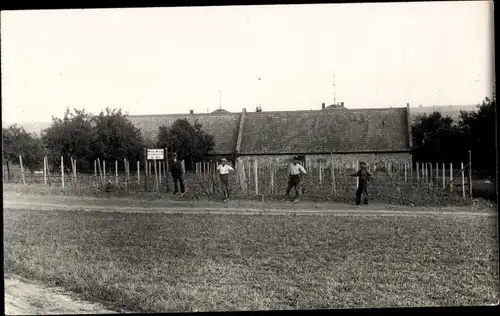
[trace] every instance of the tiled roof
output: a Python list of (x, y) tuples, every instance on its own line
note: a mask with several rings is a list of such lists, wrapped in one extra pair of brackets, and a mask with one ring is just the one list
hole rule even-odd
[(215, 144), (214, 148), (214, 152), (220, 154), (229, 154), (233, 152), (235, 147), (238, 130), (238, 126), (240, 115), (239, 113), (216, 113), (204, 114), (185, 114), (163, 115), (136, 115), (128, 116), (128, 118), (136, 127), (140, 128), (144, 138), (153, 140), (157, 139), (158, 130), (160, 126), (164, 125), (168, 127), (172, 125), (177, 119), (186, 119), (193, 125), (197, 119), (202, 126), (202, 129), (209, 134), (213, 135)]
[(333, 111), (298, 111), (247, 113), (244, 122), (240, 154), (314, 153), (376, 151), (402, 151), (409, 150), (409, 134), (406, 108), (393, 108), (389, 109), (340, 109)]

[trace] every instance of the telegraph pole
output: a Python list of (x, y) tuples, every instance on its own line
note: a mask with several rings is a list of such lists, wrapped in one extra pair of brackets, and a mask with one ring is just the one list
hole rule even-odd
[(220, 104), (219, 109), (221, 109), (221, 103), (222, 105), (221, 96), (221, 91), (219, 88), (219, 94)]
[(261, 83), (261, 79), (259, 76), (258, 81), (258, 106), (260, 109), (261, 103), (261, 96), (262, 98), (261, 86), (260, 81)]
[(332, 104), (336, 105), (337, 104), (336, 101), (336, 89), (335, 74), (333, 74), (333, 91), (334, 103)]

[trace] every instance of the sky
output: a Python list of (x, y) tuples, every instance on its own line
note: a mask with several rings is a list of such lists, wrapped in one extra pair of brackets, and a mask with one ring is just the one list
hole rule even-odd
[(493, 32), (493, 1), (382, 3), (260, 6), (103, 9), (65, 10), (1, 11), (2, 122), (50, 121), (52, 116), (62, 117), (66, 107), (86, 110), (96, 114), (106, 107), (119, 108), (132, 115), (142, 114), (203, 113), (221, 108), (232, 112), (253, 111), (258, 104), (266, 111), (297, 110), (319, 110), (323, 102), (327, 104), (343, 101), (347, 108), (366, 108), (406, 106), (457, 105), (476, 104), (492, 93), (494, 55)]

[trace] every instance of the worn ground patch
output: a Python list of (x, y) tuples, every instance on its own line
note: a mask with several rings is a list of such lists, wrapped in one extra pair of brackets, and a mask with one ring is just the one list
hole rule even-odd
[(38, 282), (31, 281), (14, 274), (7, 274), (4, 278), (4, 283), (5, 315), (28, 315), (51, 314), (99, 314), (118, 313), (107, 309), (100, 304), (81, 301), (76, 298), (69, 295), (63, 289), (54, 287), (49, 288)]

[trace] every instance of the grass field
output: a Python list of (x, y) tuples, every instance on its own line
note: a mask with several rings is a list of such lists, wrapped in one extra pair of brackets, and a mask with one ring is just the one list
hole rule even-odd
[(174, 214), (138, 214), (73, 211), (30, 211), (4, 209), (4, 237), (5, 271), (63, 287), (78, 294), (83, 299), (100, 302), (109, 308), (141, 312), (250, 310), (417, 306), (479, 305), (497, 302), (498, 295), (498, 250), (496, 218), (481, 216), (463, 217), (441, 216), (346, 217), (326, 216), (259, 216)]

